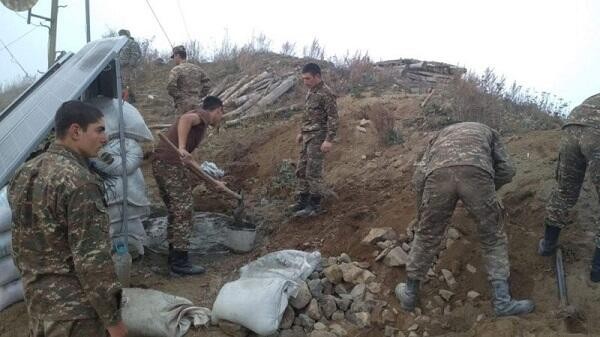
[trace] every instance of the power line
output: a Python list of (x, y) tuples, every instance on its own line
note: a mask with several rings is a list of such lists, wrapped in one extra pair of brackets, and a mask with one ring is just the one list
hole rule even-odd
[(14, 40), (8, 43), (5, 48), (1, 49), (0, 48), (0, 52), (6, 49), (13, 44), (17, 42), (28, 35), (32, 32), (38, 28), (38, 25), (27, 32), (23, 34)]
[(1, 38), (0, 41), (0, 42), (8, 52), (12, 59), (20, 68), (25, 74), (27, 77), (31, 77), (27, 71), (24, 68), (18, 61), (14, 56), (10, 50), (2, 40)]
[(180, 0), (177, 0), (177, 3), (180, 15), (182, 19), (183, 24), (189, 41), (192, 41), (184, 15), (181, 7)]
[(158, 24), (162, 31), (169, 43), (172, 48), (173, 48), (173, 45), (166, 32), (157, 16), (152, 7), (150, 4), (149, 0), (145, 0), (153, 15)]

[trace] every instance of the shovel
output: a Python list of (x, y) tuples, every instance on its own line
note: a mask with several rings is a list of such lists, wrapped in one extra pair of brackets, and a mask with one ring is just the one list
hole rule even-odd
[(576, 320), (578, 321), (583, 319), (583, 315), (581, 313), (574, 305), (570, 305), (568, 300), (566, 279), (563, 258), (562, 249), (559, 247), (556, 252), (555, 259), (556, 269), (556, 273), (559, 296), (560, 303), (559, 314), (558, 312), (559, 317), (569, 320)]
[[(236, 208), (233, 213), (234, 217), (234, 224), (243, 224), (244, 202), (243, 193), (237, 193), (225, 186), (218, 186), (219, 181), (214, 178), (206, 173), (202, 170), (199, 164), (192, 159), (188, 161), (184, 162), (184, 165), (196, 176), (223, 191), (234, 198), (237, 199), (238, 203)], [(161, 138), (167, 144), (172, 148), (172, 150), (178, 153), (178, 147), (173, 144), (164, 134), (158, 133), (159, 138)]]

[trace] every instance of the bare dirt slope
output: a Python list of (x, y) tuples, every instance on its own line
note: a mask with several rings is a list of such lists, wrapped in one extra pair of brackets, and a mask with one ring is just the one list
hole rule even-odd
[[(259, 244), (254, 252), (243, 255), (224, 255), (198, 257), (210, 270), (205, 276), (169, 279), (165, 271), (165, 257), (152, 254), (136, 265), (135, 284), (187, 297), (197, 304), (210, 307), (222, 284), (237, 277), (236, 268), (265, 253), (282, 249), (320, 250), (324, 257), (347, 253), (356, 261), (368, 262), (371, 270), (383, 285), (382, 293), (389, 306), (398, 310), (395, 323), (386, 323), (406, 331), (415, 321), (415, 316), (401, 312), (392, 290), (405, 275), (404, 268), (391, 268), (373, 260), (377, 246), (361, 246), (360, 242), (372, 227), (392, 227), (399, 233), (405, 233), (415, 214), (414, 199), (410, 184), (415, 158), (427, 140), (427, 132), (418, 127), (424, 118), (420, 104), (426, 96), (389, 92), (377, 97), (341, 97), (338, 102), (341, 119), (339, 139), (326, 162), (326, 181), (338, 197), (330, 196), (326, 201), (327, 212), (313, 219), (298, 221), (289, 219), (284, 211), (293, 189), (289, 163), (294, 161), (299, 150), (294, 141), (300, 122), (298, 114), (286, 119), (259, 120), (241, 127), (213, 132), (195, 156), (204, 160), (212, 160), (227, 169), (230, 186), (246, 191), (250, 214), (260, 226)], [(552, 188), (560, 131), (548, 130), (508, 136), (505, 140), (518, 168), (516, 179), (499, 192), (509, 215), (508, 225), (512, 292), (515, 297), (530, 297), (536, 301), (536, 312), (521, 318), (495, 319), (489, 303), (490, 295), (480, 256), (474, 222), (459, 204), (452, 223), (462, 236), (441, 253), (435, 270), (450, 269), (459, 283), (446, 314), (426, 308), (445, 283), (436, 277), (424, 284), (421, 301), (423, 312), (430, 320), (419, 324), (419, 337), (426, 331), (431, 336), (463, 337), (472, 336), (600, 336), (600, 293), (587, 280), (598, 211), (597, 199), (587, 182), (576, 210), (576, 221), (561, 238), (565, 250), (570, 300), (586, 315), (581, 321), (567, 321), (557, 318), (558, 301), (552, 260), (535, 255), (535, 247), (541, 235), (545, 203)], [(393, 114), (403, 138), (403, 144), (384, 145), (373, 124), (366, 126), (366, 133), (357, 129), (364, 112), (375, 105), (383, 106)], [(169, 102), (154, 76), (151, 84), (142, 85), (140, 91), (155, 95), (155, 100), (141, 99), (140, 106), (150, 124), (170, 121), (171, 117), (162, 114)], [(0, 313), (0, 337), (26, 336), (27, 317), (24, 303), (19, 303)], [(234, 203), (202, 187), (195, 189), (196, 207), (200, 210), (228, 210)], [(352, 331), (351, 336), (383, 336), (385, 325), (374, 318), (371, 328)], [(189, 332), (188, 336), (222, 336), (213, 329)], [(152, 176), (146, 175), (152, 196), (160, 209)], [(466, 294), (473, 289), (482, 295), (474, 301), (468, 300)], [(466, 270), (467, 263), (477, 268), (475, 273)]]

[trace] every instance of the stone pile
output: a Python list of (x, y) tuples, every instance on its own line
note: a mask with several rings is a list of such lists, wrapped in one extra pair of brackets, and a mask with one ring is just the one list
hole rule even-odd
[(460, 77), (465, 73), (467, 69), (444, 63), (428, 61), (422, 61), (414, 59), (398, 59), (394, 60), (384, 61), (375, 63), (376, 69), (389, 73), (391, 72), (393, 78), (397, 85), (406, 91), (412, 93), (424, 93), (439, 85), (447, 83), (456, 77)]
[[(301, 283), (298, 295), (294, 298), (290, 298), (289, 303), (283, 315), (279, 331), (270, 337), (338, 337), (349, 336), (351, 331), (396, 321), (397, 311), (388, 306), (387, 302), (380, 300), (378, 296), (390, 294), (382, 294), (382, 284), (375, 281), (376, 276), (369, 269), (369, 263), (361, 262), (353, 262), (347, 254), (343, 254), (338, 257), (323, 258), (320, 266), (306, 281)], [(239, 337), (254, 336), (247, 329), (226, 322), (219, 324), (222, 331), (231, 336)]]

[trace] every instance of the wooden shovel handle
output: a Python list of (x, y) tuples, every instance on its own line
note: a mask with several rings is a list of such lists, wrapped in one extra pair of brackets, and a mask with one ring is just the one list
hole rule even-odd
[[(193, 173), (200, 178), (216, 187), (218, 186), (218, 181), (206, 173), (202, 170), (199, 164), (192, 159), (191, 159), (183, 164)], [(178, 147), (173, 144), (165, 135), (159, 132), (158, 134), (159, 138), (163, 140), (167, 144), (179, 155)], [(243, 199), (241, 195), (233, 191), (225, 186), (221, 187), (217, 187), (222, 190), (231, 196), (239, 200)]]

